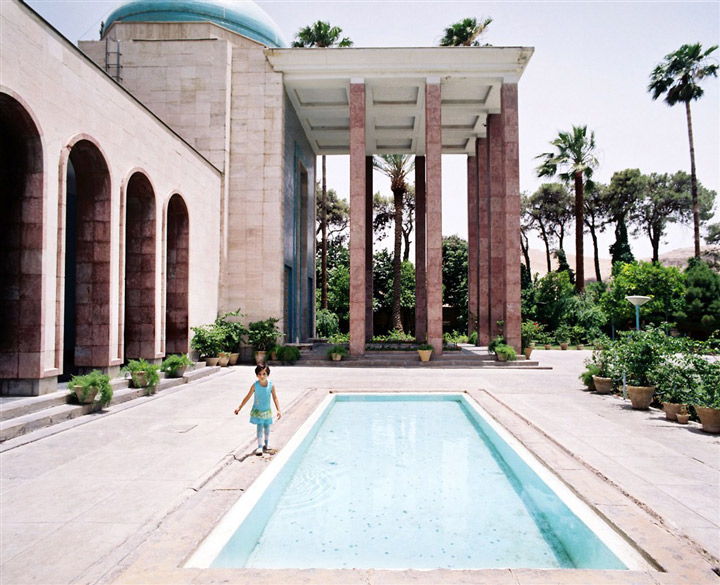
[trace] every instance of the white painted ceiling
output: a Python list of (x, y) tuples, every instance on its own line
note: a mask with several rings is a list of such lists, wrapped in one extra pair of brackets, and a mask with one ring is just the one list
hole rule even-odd
[(264, 52), (275, 70), (283, 73), (285, 89), (316, 154), (349, 154), (349, 82), (364, 82), (366, 87), (366, 154), (425, 154), (425, 86), (428, 79), (441, 81), (442, 109), (442, 149), (444, 154), (473, 153), (474, 138), (485, 136), (486, 115), (500, 112), (500, 88), (503, 82), (516, 84), (533, 52), (533, 48), (515, 47), (439, 47), (435, 48), (329, 49), (268, 49)]

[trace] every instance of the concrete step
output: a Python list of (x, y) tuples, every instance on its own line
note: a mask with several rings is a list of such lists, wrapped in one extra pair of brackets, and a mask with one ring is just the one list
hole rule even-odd
[[(0, 405), (0, 443), (34, 431), (45, 428), (100, 410), (98, 403), (84, 405), (75, 403), (71, 393), (64, 388), (50, 394), (7, 401)], [(188, 370), (182, 378), (165, 378), (163, 374), (155, 392), (159, 392), (212, 375), (221, 371), (221, 367), (207, 367), (201, 361), (194, 370)], [(129, 388), (129, 379), (117, 378), (110, 381), (113, 388), (113, 398), (111, 404), (117, 405), (148, 395), (146, 388)]]
[[(295, 364), (305, 366), (360, 367), (416, 367), (451, 368), (539, 368), (539, 362), (532, 360), (528, 360), (521, 356), (516, 360), (511, 362), (499, 362), (494, 355), (464, 355), (458, 352), (448, 352), (440, 356), (433, 356), (429, 362), (421, 362), (417, 353), (405, 351), (391, 352), (371, 351), (362, 356), (346, 356), (339, 362), (332, 361), (326, 355), (318, 353), (303, 355)], [(281, 362), (270, 360), (269, 365), (281, 365)]]

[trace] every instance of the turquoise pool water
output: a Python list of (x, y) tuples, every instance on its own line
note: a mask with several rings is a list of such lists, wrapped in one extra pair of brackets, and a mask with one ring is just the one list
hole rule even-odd
[(507, 567), (621, 569), (628, 568), (570, 507), (549, 487), (521, 454), (500, 436), (496, 427), (460, 394), (446, 395), (336, 395), (323, 409), (310, 429), (261, 493), (243, 505), (242, 498), (228, 520), (208, 539), (190, 565), (220, 567), (299, 568), (359, 568), (474, 569)]

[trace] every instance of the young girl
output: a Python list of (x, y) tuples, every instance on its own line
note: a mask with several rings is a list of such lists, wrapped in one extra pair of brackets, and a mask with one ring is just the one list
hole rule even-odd
[(254, 402), (250, 414), (250, 423), (257, 425), (257, 449), (254, 454), (259, 455), (269, 451), (268, 443), (270, 431), (270, 426), (272, 423), (272, 413), (270, 399), (271, 395), (277, 411), (277, 418), (281, 419), (281, 414), (273, 383), (268, 378), (271, 369), (265, 364), (256, 365), (255, 371), (258, 381), (254, 383), (240, 405), (235, 411), (235, 416), (249, 400), (254, 393)]

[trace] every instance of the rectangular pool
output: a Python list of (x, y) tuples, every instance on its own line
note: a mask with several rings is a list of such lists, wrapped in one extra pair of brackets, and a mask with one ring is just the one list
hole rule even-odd
[(507, 568), (538, 568), (635, 569), (645, 565), (638, 554), (473, 401), (462, 394), (335, 394), (328, 397), (214, 530), (186, 565), (192, 567), (458, 569)]

